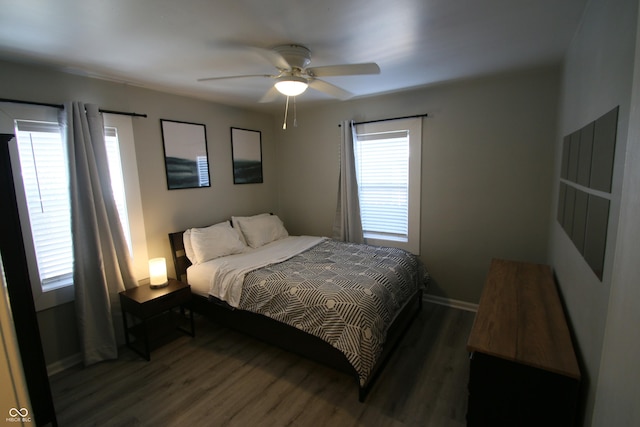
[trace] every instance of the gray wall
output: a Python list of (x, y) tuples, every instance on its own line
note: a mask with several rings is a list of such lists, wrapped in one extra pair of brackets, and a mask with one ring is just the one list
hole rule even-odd
[[(627, 144), (634, 59), (637, 11), (637, 0), (591, 0), (587, 6), (581, 25), (567, 53), (564, 66), (559, 133), (556, 146), (556, 169), (554, 183), (554, 206), (550, 216), (555, 219), (557, 205), (556, 201), (562, 143), (562, 137), (584, 126), (616, 106), (620, 106), (606, 255), (603, 280), (599, 280), (591, 270), (557, 221), (552, 220), (550, 243), (551, 258), (576, 339), (582, 366), (584, 393), (584, 424), (590, 425), (597, 390), (604, 336), (606, 329), (610, 294), (613, 288), (627, 282), (628, 278), (616, 276), (613, 272), (616, 258), (620, 255), (616, 251), (617, 237), (626, 235), (625, 224), (620, 223), (620, 202), (623, 194), (628, 197), (633, 194), (622, 190), (623, 175), (625, 171), (624, 161)], [(625, 423), (616, 423), (609, 420), (602, 425), (629, 425)], [(628, 166), (637, 169), (637, 164)]]
[(279, 163), (280, 205), (285, 222), (294, 234), (331, 235), (336, 206), (340, 136), (338, 122), (347, 119), (362, 121), (424, 113), (430, 114), (423, 122), (421, 230), (421, 256), (434, 279), (429, 293), (439, 297), (474, 303), (478, 302), (491, 258), (498, 257), (546, 263), (550, 220), (548, 214), (551, 204), (550, 191), (553, 173), (560, 70), (554, 66), (450, 83), (403, 93), (355, 100), (311, 108), (298, 107), (298, 127), (279, 132), (276, 138)]
[[(208, 225), (227, 218), (232, 214), (249, 214), (268, 211), (277, 212), (277, 163), (272, 119), (270, 115), (157, 92), (127, 85), (54, 72), (48, 69), (2, 62), (0, 66), (0, 92), (4, 98), (53, 103), (59, 104), (71, 100), (95, 103), (105, 109), (146, 113), (148, 118), (133, 118), (133, 125), (142, 201), (149, 257), (163, 256), (167, 258), (169, 274), (173, 269), (167, 234), (194, 226)], [(212, 182), (209, 188), (179, 190), (167, 190), (160, 123), (160, 118), (205, 124)], [(45, 357), (48, 364), (73, 356), (80, 350), (75, 330), (75, 315), (73, 303), (38, 312)], [(231, 126), (262, 131), (264, 185), (233, 185), (230, 132)]]
[[(640, 251), (640, 175), (640, 27), (636, 27), (635, 61), (626, 155), (617, 244), (604, 340), (604, 346), (596, 393), (593, 422), (593, 426), (630, 425), (640, 425), (640, 407), (637, 400), (640, 395), (640, 342), (635, 334), (640, 323), (640, 312), (637, 305), (640, 300), (640, 266), (638, 255)], [(638, 15), (640, 21), (640, 9)]]

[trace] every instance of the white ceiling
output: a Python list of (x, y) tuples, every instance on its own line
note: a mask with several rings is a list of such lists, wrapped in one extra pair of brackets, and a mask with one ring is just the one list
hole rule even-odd
[[(49, 65), (67, 71), (230, 104), (257, 108), (269, 106), (257, 103), (274, 82), (264, 77), (198, 83), (198, 78), (242, 74), (272, 74), (277, 70), (248, 47), (268, 48), (289, 43), (302, 44), (311, 50), (312, 66), (367, 62), (375, 62), (382, 68), (379, 75), (324, 78), (360, 97), (480, 75), (559, 61), (578, 26), (587, 0), (191, 0), (0, 0), (0, 58)], [(298, 103), (326, 100), (327, 96), (310, 89), (298, 98)]]

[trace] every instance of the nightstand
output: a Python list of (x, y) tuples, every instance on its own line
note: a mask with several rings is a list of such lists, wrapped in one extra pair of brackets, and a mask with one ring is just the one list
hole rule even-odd
[[(174, 279), (168, 279), (168, 286), (154, 290), (148, 285), (143, 285), (119, 293), (124, 327), (126, 345), (141, 356), (150, 361), (151, 346), (170, 336), (170, 332), (178, 330), (191, 336), (195, 336), (193, 312), (189, 305), (191, 298), (190, 286)], [(136, 317), (139, 321), (129, 327), (128, 315)], [(190, 330), (184, 327), (184, 323), (190, 324)], [(185, 316), (185, 307), (189, 312), (189, 316)], [(131, 335), (135, 336), (135, 342), (130, 340)], [(179, 307), (179, 313), (175, 312)]]

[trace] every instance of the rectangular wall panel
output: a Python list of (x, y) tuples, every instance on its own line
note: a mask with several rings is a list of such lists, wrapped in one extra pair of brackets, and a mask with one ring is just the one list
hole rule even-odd
[(563, 146), (561, 164), (561, 178), (568, 179), (569, 169), (569, 163), (571, 143), (571, 137), (572, 136), (568, 135), (563, 138)]
[(618, 108), (617, 107), (595, 121), (592, 158), (592, 162), (590, 182), (590, 188), (606, 192), (610, 192), (612, 179), (616, 139)]
[(567, 186), (565, 198), (565, 207), (564, 216), (563, 227), (566, 233), (571, 237), (573, 232), (574, 208), (575, 204), (576, 190), (573, 186)]
[(571, 236), (573, 242), (582, 255), (584, 252), (584, 243), (586, 226), (588, 202), (589, 195), (582, 191), (576, 190), (574, 207), (573, 224)]
[(584, 258), (597, 276), (602, 280), (607, 235), (609, 208), (610, 200), (594, 195), (589, 195), (584, 250)]
[(590, 184), (590, 179), (592, 159), (593, 138), (594, 130), (594, 123), (592, 122), (580, 130), (580, 145), (578, 157), (578, 164), (577, 183), (583, 186), (588, 187)]
[(569, 155), (568, 173), (568, 177), (567, 179), (573, 182), (577, 182), (578, 172), (579, 153), (580, 143), (580, 131), (577, 131), (573, 133), (572, 132), (571, 137)]

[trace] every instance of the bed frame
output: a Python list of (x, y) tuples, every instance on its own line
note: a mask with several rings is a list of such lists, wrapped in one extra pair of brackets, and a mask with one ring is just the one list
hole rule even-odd
[[(194, 294), (192, 298), (192, 310), (232, 329), (238, 330), (246, 334), (353, 376), (359, 388), (358, 392), (359, 401), (363, 402), (393, 351), (400, 341), (408, 328), (422, 308), (422, 289), (419, 289), (412, 297), (390, 326), (381, 356), (364, 385), (360, 385), (357, 372), (340, 351), (321, 339), (288, 325), (259, 314), (231, 307), (223, 301)], [(186, 270), (191, 264), (187, 257), (184, 249), (183, 236), (184, 231), (169, 233), (169, 239), (177, 278), (187, 284)]]

